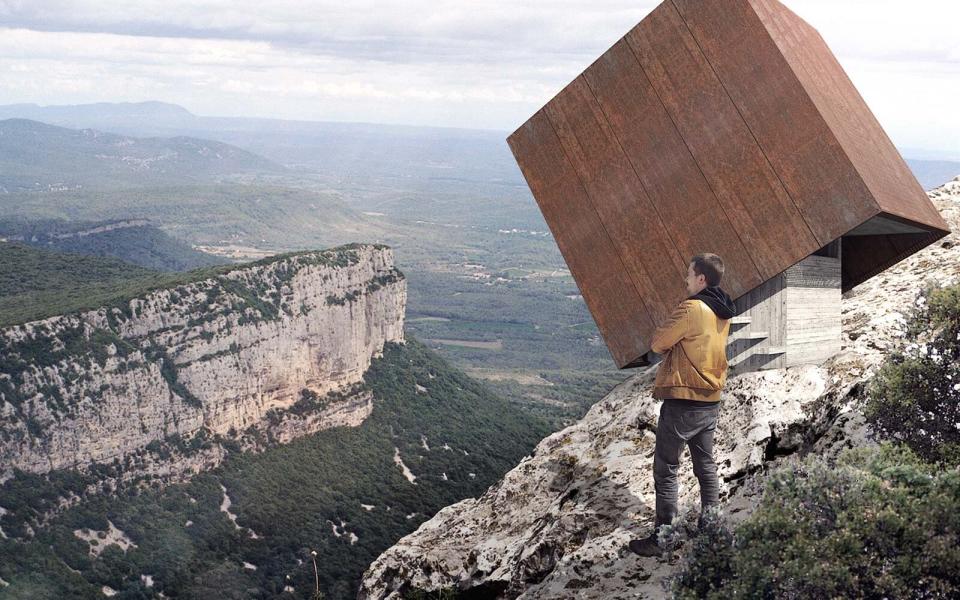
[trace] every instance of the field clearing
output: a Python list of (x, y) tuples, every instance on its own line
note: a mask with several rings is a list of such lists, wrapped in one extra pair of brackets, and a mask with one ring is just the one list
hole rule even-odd
[(538, 375), (525, 372), (515, 372), (485, 369), (466, 369), (467, 374), (476, 378), (491, 381), (502, 381), (507, 380), (514, 381), (520, 384), (525, 385), (553, 386), (554, 384)]
[(559, 408), (565, 408), (569, 407), (569, 403), (554, 399), (545, 397), (539, 394), (531, 393), (525, 393), (523, 396), (538, 403)]
[(212, 246), (208, 245), (194, 245), (194, 249), (211, 255), (223, 257), (231, 259), (248, 260), (257, 260), (275, 255), (279, 253), (278, 251), (266, 250), (258, 248), (245, 246), (233, 245)]
[(529, 268), (508, 266), (499, 268), (500, 273), (513, 278), (527, 278), (531, 277), (552, 278), (572, 278), (571, 272), (567, 269), (563, 268)]
[(432, 339), (428, 338), (423, 340), (425, 342), (437, 343), (441, 344), (473, 348), (496, 350), (503, 350), (503, 340), (498, 340), (490, 342), (484, 341), (461, 340), (449, 339)]

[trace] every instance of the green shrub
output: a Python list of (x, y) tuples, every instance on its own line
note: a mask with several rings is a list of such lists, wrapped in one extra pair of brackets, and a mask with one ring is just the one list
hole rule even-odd
[(960, 284), (948, 287), (928, 289), (917, 298), (916, 308), (907, 323), (907, 338), (915, 341), (891, 355), (890, 361), (881, 368), (867, 389), (867, 399), (864, 411), (868, 421), (884, 437), (902, 441), (926, 460), (953, 465), (960, 464), (960, 336)]
[(672, 583), (676, 598), (944, 598), (960, 596), (960, 470), (938, 471), (906, 447), (885, 442), (879, 447), (860, 447), (844, 452), (835, 466), (814, 455), (778, 470), (770, 475), (761, 502), (754, 513), (729, 536), (722, 525), (710, 526), (695, 539)]
[(701, 529), (698, 535), (693, 538), (686, 559), (685, 568), (679, 572), (676, 584), (677, 598), (690, 599), (707, 597), (711, 591), (719, 589), (732, 572), (733, 550), (733, 533), (719, 511), (709, 510), (703, 514)]

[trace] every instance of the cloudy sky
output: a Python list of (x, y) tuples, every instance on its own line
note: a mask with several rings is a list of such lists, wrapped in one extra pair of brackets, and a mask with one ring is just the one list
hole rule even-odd
[[(540, 1), (356, 0), (352, 2), (272, 0), (131, 0), (119, 3), (93, 0), (0, 0), (0, 104), (27, 102), (41, 104), (158, 100), (182, 105), (197, 114), (435, 125), (512, 131), (652, 9), (656, 0)], [(955, 108), (960, 102), (960, 1), (946, 0), (782, 0), (821, 33), (898, 147), (933, 149), (960, 157), (960, 119)]]

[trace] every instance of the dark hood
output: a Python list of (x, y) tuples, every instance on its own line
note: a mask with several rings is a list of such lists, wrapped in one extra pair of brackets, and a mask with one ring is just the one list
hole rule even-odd
[(708, 286), (696, 295), (690, 297), (689, 299), (697, 299), (702, 301), (707, 304), (720, 319), (729, 319), (737, 314), (735, 306), (731, 298), (718, 286)]

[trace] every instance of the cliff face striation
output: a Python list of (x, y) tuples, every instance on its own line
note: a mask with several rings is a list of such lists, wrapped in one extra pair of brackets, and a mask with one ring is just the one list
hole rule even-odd
[(392, 250), (383, 245), (351, 245), (320, 251), (288, 254), (241, 266), (211, 269), (178, 285), (152, 290), (95, 310), (49, 318), (0, 330), (0, 480), (10, 477), (15, 469), (35, 473), (108, 464), (118, 467), (124, 479), (144, 472), (175, 479), (217, 465), (229, 448), (259, 448), (337, 425), (359, 425), (370, 412), (372, 396), (358, 384), (373, 358), (380, 355), (385, 342), (402, 342), (407, 282), (394, 265)]
[[(645, 536), (652, 530), (655, 498), (652, 469), (656, 425), (660, 403), (651, 397), (655, 366), (632, 376), (595, 405), (579, 423), (546, 437), (528, 457), (482, 495), (448, 506), (381, 555), (364, 574), (359, 598), (399, 598), (413, 591), (455, 590), (471, 597), (508, 598), (656, 598), (664, 596), (662, 583), (674, 567), (655, 558), (639, 558), (623, 549), (630, 539)], [(715, 444), (724, 510), (734, 523), (751, 512), (760, 491), (758, 473), (781, 457), (802, 451), (833, 455), (849, 445), (872, 443), (871, 432), (857, 406), (860, 391), (893, 347), (903, 342), (905, 318), (925, 283), (949, 284), (960, 279), (960, 251), (955, 233), (905, 260), (846, 294), (842, 301), (844, 343), (841, 352), (820, 365), (806, 365), (730, 377), (724, 391)], [(680, 471), (681, 515), (691, 524), (699, 511), (699, 490), (686, 449)], [(953, 231), (960, 231), (960, 178), (929, 194)]]

